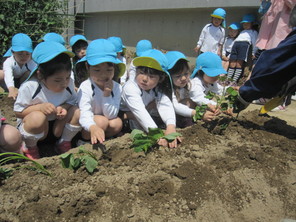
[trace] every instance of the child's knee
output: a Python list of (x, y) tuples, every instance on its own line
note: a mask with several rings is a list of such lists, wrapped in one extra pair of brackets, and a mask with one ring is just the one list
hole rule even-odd
[(29, 114), (23, 119), (23, 123), (22, 124), (24, 128), (27, 132), (34, 133), (39, 133), (43, 132), (48, 121), (46, 115), (45, 115), (41, 112), (37, 111)]

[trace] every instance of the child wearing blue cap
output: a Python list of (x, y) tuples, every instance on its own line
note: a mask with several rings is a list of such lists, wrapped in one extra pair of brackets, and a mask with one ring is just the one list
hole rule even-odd
[[(195, 102), (195, 93), (197, 90), (197, 85), (193, 82), (190, 79), (189, 67), (187, 58), (183, 53), (176, 51), (170, 51), (165, 54), (168, 61), (168, 71), (171, 77), (173, 84), (173, 94), (172, 98), (174, 107), (176, 114), (177, 127), (182, 128), (189, 126), (194, 124), (192, 117), (195, 116), (196, 112), (195, 107), (197, 106), (197, 102)], [(203, 121), (210, 121), (215, 117), (215, 113), (207, 109), (202, 118)]]
[(119, 133), (122, 128), (122, 122), (118, 115), (121, 98), (122, 86), (114, 80), (117, 79), (125, 72), (125, 65), (117, 58), (117, 54), (115, 50), (115, 46), (108, 40), (104, 39), (96, 39), (91, 42), (87, 48), (86, 55), (80, 62), (85, 61), (87, 70), (90, 77), (81, 84), (78, 90), (78, 102), (80, 110), (80, 118), (79, 122), (85, 131), (82, 131), (82, 140), (90, 140), (92, 144), (101, 143), (105, 142), (105, 138), (109, 138)]
[[(127, 65), (127, 62), (125, 56), (125, 47), (122, 42), (122, 40), (121, 38), (116, 36), (112, 36), (107, 39), (108, 40), (114, 44), (116, 53), (117, 53), (117, 57), (123, 64)], [(126, 82), (127, 78), (127, 68), (124, 73), (120, 78), (120, 84), (122, 85)]]
[(50, 33), (46, 33), (42, 38), (41, 41), (53, 41), (59, 43), (63, 45), (65, 45), (66, 42), (65, 41), (62, 35), (59, 34), (54, 32), (48, 32)]
[[(138, 43), (136, 45), (136, 53), (135, 51), (136, 57), (137, 57), (141, 56), (144, 52), (152, 49), (152, 45), (151, 41), (145, 39), (138, 41)], [(136, 68), (133, 64), (133, 60), (132, 60), (128, 70), (127, 77), (126, 81), (127, 80), (130, 79), (134, 79), (136, 75)]]
[(234, 41), (238, 35), (240, 30), (240, 24), (238, 23), (232, 23), (228, 28), (228, 35), (225, 39), (223, 46), (222, 53), (222, 65), (225, 70), (227, 70), (229, 65), (229, 59), (231, 51)]
[(9, 92), (8, 97), (12, 98), (15, 100), (18, 94), (18, 89), (28, 76), (33, 69), (35, 68), (36, 64), (32, 59), (31, 54), (33, 50), (31, 38), (27, 35), (23, 33), (19, 33), (14, 35), (12, 39), (12, 44), (11, 51), (12, 55), (8, 58), (7, 58), (3, 64), (4, 80)]
[(221, 57), (223, 42), (224, 42), (225, 34), (225, 28), (224, 30), (225, 24), (226, 12), (225, 10), (221, 8), (216, 8), (211, 15), (211, 23), (208, 24), (203, 28), (196, 46), (194, 49), (197, 54), (205, 52), (212, 52), (217, 54)]
[(192, 80), (192, 84), (196, 85), (196, 89), (195, 89), (193, 97), (195, 102), (199, 105), (203, 105), (204, 104), (208, 105), (209, 109), (217, 115), (220, 112), (218, 111), (219, 107), (216, 107), (217, 103), (205, 97), (209, 93), (207, 92), (212, 92), (216, 94), (221, 95), (223, 91), (223, 87), (217, 82), (219, 77), (219, 75), (228, 73), (222, 68), (222, 60), (218, 55), (211, 52), (207, 52), (198, 56), (196, 60), (196, 65), (191, 75)]
[(72, 51), (75, 55), (72, 59), (75, 83), (75, 85), (78, 89), (80, 85), (80, 84), (87, 79), (86, 73), (85, 70), (85, 65), (82, 63), (77, 63), (78, 61), (86, 55), (86, 51), (88, 44), (88, 42), (85, 36), (81, 35), (75, 35), (70, 38), (70, 46), (72, 47)]
[[(171, 133), (176, 132), (176, 119), (173, 105), (171, 99), (172, 95), (171, 84), (168, 72), (167, 71), (167, 60), (165, 56), (161, 51), (154, 49), (145, 52), (139, 57), (134, 59), (133, 63), (136, 67), (136, 77), (127, 81), (123, 88), (121, 110), (124, 111), (129, 121), (131, 129), (141, 129), (148, 133), (148, 128), (161, 128), (160, 125), (164, 122), (165, 133), (166, 135)], [(158, 144), (163, 146), (167, 146), (171, 148), (177, 147), (177, 142), (181, 140), (179, 138), (168, 144), (165, 139), (161, 139)], [(161, 119), (160, 122), (156, 120)]]
[(255, 16), (251, 14), (246, 14), (241, 22), (243, 29), (234, 41), (234, 42), (230, 55), (229, 61), (228, 78), (232, 79), (235, 83), (237, 83), (244, 73), (244, 68), (250, 54), (252, 55), (252, 59), (254, 58), (255, 54), (256, 50), (257, 52), (256, 43), (258, 32), (252, 28), (255, 22)]
[(75, 105), (77, 102), (77, 95), (74, 88), (74, 81), (70, 78), (71, 68), (71, 58), (75, 55), (64, 47), (64, 46), (57, 42), (49, 41), (38, 44), (34, 50), (32, 56), (34, 60), (38, 65), (31, 73), (28, 79), (20, 88), (18, 97), (14, 105), (14, 109), (17, 119), (18, 127), (23, 137), (24, 142), (23, 153), (28, 157), (32, 159), (36, 159), (40, 158), (39, 148), (37, 142), (41, 142), (48, 143), (53, 141), (57, 141), (55, 150), (58, 154), (66, 152), (71, 149), (71, 140), (81, 129), (79, 122), (79, 109)]

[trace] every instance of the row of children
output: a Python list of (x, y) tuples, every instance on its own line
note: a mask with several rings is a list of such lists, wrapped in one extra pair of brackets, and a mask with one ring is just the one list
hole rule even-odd
[[(72, 67), (71, 59), (75, 54), (67, 50), (64, 45), (56, 41), (45, 41), (37, 45), (33, 51), (32, 58), (36, 65), (30, 72), (26, 80), (20, 86), (14, 106), (14, 110), (17, 117), (17, 134), (14, 138), (21, 138), (24, 142), (20, 150), (14, 152), (22, 152), (31, 159), (40, 159), (38, 141), (42, 141), (50, 138), (56, 140), (55, 152), (59, 154), (66, 152), (71, 148), (71, 140), (81, 130), (81, 139), (88, 141), (92, 144), (104, 142), (106, 138), (116, 136), (121, 133), (124, 123), (128, 122), (129, 129), (141, 129), (147, 132), (149, 128), (159, 127), (164, 129), (166, 134), (176, 132), (176, 127), (185, 127), (193, 124), (192, 118), (195, 114), (195, 106), (204, 104), (208, 107), (202, 119), (208, 122), (221, 113), (215, 102), (205, 98), (206, 93), (210, 91), (221, 93), (223, 88), (217, 82), (219, 74), (227, 74), (222, 65), (222, 61), (219, 56), (211, 52), (206, 52), (197, 57), (195, 70), (190, 74), (188, 61), (183, 53), (176, 51), (171, 51), (165, 54), (158, 50), (152, 48), (150, 40), (142, 40), (138, 42), (136, 49), (137, 57), (133, 59), (129, 74), (129, 78), (123, 86), (118, 82), (125, 72), (127, 66), (118, 57), (115, 44), (109, 39), (96, 39), (85, 45), (86, 49), (77, 47), (76, 56), (84, 55), (81, 59), (77, 58), (76, 68), (78, 63), (86, 70), (88, 77), (75, 90), (74, 77), (71, 77)], [(166, 147), (175, 148), (182, 138), (177, 138), (169, 143), (163, 139), (159, 140), (158, 144)], [(16, 49), (12, 43), (12, 58), (16, 59), (15, 52), (29, 52), (26, 44), (21, 44), (24, 48)], [(15, 150), (15, 146), (3, 146), (1, 151)], [(76, 43), (81, 40), (81, 36), (76, 36)], [(18, 34), (24, 37), (25, 34)]]
[[(255, 16), (252, 14), (246, 14), (240, 23), (231, 23), (228, 27), (228, 35), (229, 36), (225, 37), (225, 27), (226, 11), (221, 8), (215, 9), (211, 15), (211, 23), (208, 24), (203, 28), (196, 46), (194, 49), (197, 53), (211, 52), (215, 53), (221, 57), (223, 61), (223, 67), (228, 71), (227, 77), (235, 83), (242, 77), (244, 73), (244, 69), (247, 62), (250, 57), (254, 60), (257, 49), (255, 44), (257, 39), (258, 33), (255, 27)], [(242, 30), (240, 29), (242, 24)]]

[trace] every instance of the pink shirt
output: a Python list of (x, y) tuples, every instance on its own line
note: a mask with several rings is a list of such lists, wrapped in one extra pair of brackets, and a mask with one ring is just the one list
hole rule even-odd
[(296, 3), (296, 0), (271, 0), (272, 3), (269, 9), (264, 16), (263, 19), (256, 44), (259, 49), (270, 49), (274, 48), (291, 32), (291, 28), (289, 26), (289, 21), (290, 13), (292, 9)]

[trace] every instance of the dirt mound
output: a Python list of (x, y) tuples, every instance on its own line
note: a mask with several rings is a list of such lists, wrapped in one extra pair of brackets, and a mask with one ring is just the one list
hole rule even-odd
[[(0, 221), (153, 221), (272, 221), (279, 221), (284, 218), (296, 219), (296, 128), (288, 125), (282, 120), (274, 117), (264, 116), (258, 116), (258, 111), (252, 111), (240, 116), (238, 121), (220, 120), (207, 125), (200, 123), (180, 131), (184, 138), (182, 144), (176, 149), (158, 148), (147, 154), (134, 152), (131, 148), (131, 141), (128, 134), (106, 142), (107, 151), (103, 153), (100, 149), (96, 150), (90, 145), (86, 145), (85, 149), (92, 151), (99, 159), (99, 166), (92, 176), (82, 167), (76, 171), (62, 168), (59, 156), (47, 157), (39, 160), (52, 175), (51, 177), (34, 171), (21, 168), (13, 172), (13, 176), (1, 182), (0, 189)], [(226, 129), (219, 128), (222, 122), (229, 124)], [(24, 166), (29, 163), (17, 163), (9, 166)], [(77, 154), (79, 148), (75, 148), (70, 151)]]

